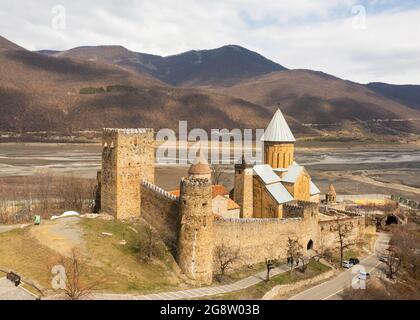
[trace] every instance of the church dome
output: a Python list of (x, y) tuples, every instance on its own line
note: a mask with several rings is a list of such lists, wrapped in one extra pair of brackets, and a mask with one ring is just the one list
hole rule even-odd
[(189, 175), (201, 175), (210, 174), (211, 172), (211, 170), (208, 164), (206, 163), (194, 163), (196, 164), (192, 164), (188, 172)]
[(190, 167), (188, 173), (190, 176), (203, 177), (210, 177), (211, 175), (211, 169), (201, 150), (195, 161)]

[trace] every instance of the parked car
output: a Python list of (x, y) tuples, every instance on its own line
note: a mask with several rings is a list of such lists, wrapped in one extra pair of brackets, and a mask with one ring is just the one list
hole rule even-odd
[(370, 277), (370, 273), (363, 271), (359, 271), (358, 279), (359, 278), (361, 280), (366, 280)]
[(388, 261), (388, 257), (386, 256), (382, 256), (378, 259), (382, 262), (386, 262), (385, 263)]
[(350, 257), (349, 262), (354, 265), (358, 265), (360, 263), (359, 259), (355, 258), (351, 258)]
[(349, 261), (343, 261), (343, 268), (349, 269), (353, 267), (354, 265)]

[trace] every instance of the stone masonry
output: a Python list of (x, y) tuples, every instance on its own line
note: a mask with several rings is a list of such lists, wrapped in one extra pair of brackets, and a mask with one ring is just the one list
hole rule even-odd
[(188, 178), (183, 178), (181, 182), (180, 191), (179, 207), (181, 218), (181, 223), (179, 232), (177, 258), (178, 264), (187, 276), (199, 283), (208, 284), (212, 284), (214, 239), (213, 224), (214, 218), (212, 210), (212, 189), (211, 184), (208, 179)]
[(101, 197), (101, 210), (114, 216), (118, 219), (127, 219), (139, 217), (141, 209), (141, 190), (140, 183), (142, 179), (152, 182), (154, 182), (154, 129), (103, 129), (103, 136)]

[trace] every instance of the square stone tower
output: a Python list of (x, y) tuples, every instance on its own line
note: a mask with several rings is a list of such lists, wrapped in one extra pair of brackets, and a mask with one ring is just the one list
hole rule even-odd
[(247, 162), (244, 156), (243, 156), (239, 163), (235, 164), (234, 189), (234, 196), (233, 194), (234, 201), (238, 203), (241, 207), (240, 212), (240, 218), (253, 218), (253, 165)]
[(123, 219), (138, 218), (141, 213), (141, 179), (154, 183), (154, 164), (155, 160), (154, 143), (154, 129), (103, 129), (102, 154), (101, 195), (101, 210), (112, 215), (117, 219)]

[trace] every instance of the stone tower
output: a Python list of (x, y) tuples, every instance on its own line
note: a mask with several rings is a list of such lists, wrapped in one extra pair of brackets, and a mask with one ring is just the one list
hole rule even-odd
[(101, 210), (109, 214), (114, 215), (116, 219), (127, 219), (140, 217), (141, 199), (141, 180), (143, 179), (154, 183), (154, 164), (155, 160), (154, 145), (154, 133), (153, 129), (103, 129), (103, 141), (101, 183)]
[(333, 184), (330, 184), (329, 187), (329, 189), (326, 195), (326, 202), (327, 204), (332, 203), (336, 203), (336, 199), (337, 195), (334, 187)]
[(296, 141), (280, 109), (278, 109), (266, 130), (262, 138), (264, 142), (264, 163), (270, 165), (273, 169), (282, 168), (287, 168), (294, 163), (294, 145)]
[(213, 251), (214, 241), (213, 228), (212, 195), (212, 187), (208, 179), (202, 179), (190, 177), (181, 179), (179, 206), (179, 211), (181, 218), (181, 223), (178, 237), (177, 258), (178, 263), (182, 271), (190, 278), (202, 284), (212, 284), (213, 262)]
[(252, 218), (253, 214), (253, 165), (247, 162), (244, 155), (240, 162), (235, 165), (234, 188), (234, 193), (233, 197), (235, 202), (239, 204), (241, 208), (240, 211), (240, 218)]
[(207, 179), (211, 182), (211, 178), (212, 174), (211, 169), (204, 155), (200, 149), (199, 153), (193, 164), (191, 165), (189, 170), (188, 173), (189, 177)]

